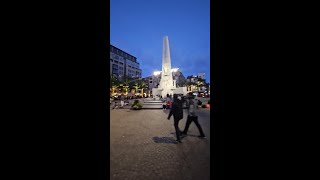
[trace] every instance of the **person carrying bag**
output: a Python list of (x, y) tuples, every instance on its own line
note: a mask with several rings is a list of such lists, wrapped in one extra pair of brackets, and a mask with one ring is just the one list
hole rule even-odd
[(186, 135), (188, 131), (190, 125), (193, 121), (195, 123), (199, 131), (200, 135), (198, 137), (202, 138), (206, 138), (206, 136), (204, 134), (200, 124), (199, 125), (198, 116), (196, 114), (196, 109), (198, 108), (198, 104), (194, 98), (193, 94), (191, 93), (189, 93), (188, 100), (185, 102), (187, 102), (188, 114), (185, 128), (182, 134)]

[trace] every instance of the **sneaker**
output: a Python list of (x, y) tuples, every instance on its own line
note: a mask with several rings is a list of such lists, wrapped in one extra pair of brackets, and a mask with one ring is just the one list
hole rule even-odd
[(202, 135), (197, 136), (200, 138), (206, 138), (206, 136)]

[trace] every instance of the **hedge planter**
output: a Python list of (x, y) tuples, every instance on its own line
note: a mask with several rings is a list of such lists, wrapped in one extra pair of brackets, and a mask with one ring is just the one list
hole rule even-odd
[(142, 108), (142, 104), (138, 101), (140, 100), (134, 100), (134, 103), (132, 105), (132, 109), (135, 110), (140, 110)]
[(135, 110), (140, 110), (141, 108), (137, 106), (133, 106), (132, 109)]

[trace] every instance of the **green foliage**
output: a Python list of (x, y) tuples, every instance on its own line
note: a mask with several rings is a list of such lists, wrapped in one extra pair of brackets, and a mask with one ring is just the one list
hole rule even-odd
[(113, 86), (119, 86), (122, 82), (117, 78), (119, 77), (112, 76), (114, 75), (110, 75), (110, 85)]
[(138, 110), (142, 108), (142, 104), (138, 101), (140, 100), (134, 100), (134, 104), (133, 102), (132, 107), (134, 110)]
[[(125, 85), (129, 86), (129, 88), (130, 90), (134, 88), (135, 89), (137, 89), (137, 85), (136, 87), (137, 81), (139, 81), (139, 79), (137, 78), (133, 78), (128, 76), (124, 76), (123, 79)], [(139, 89), (139, 86), (138, 87)]]
[(203, 103), (202, 108), (206, 108), (206, 105), (204, 104)]
[(133, 79), (130, 77), (126, 75), (125, 74), (122, 78), (122, 83), (123, 81), (124, 85), (130, 86), (129, 87), (133, 85), (130, 83)]
[(136, 101), (135, 99), (133, 105), (140, 103), (138, 102), (140, 101), (136, 99)]

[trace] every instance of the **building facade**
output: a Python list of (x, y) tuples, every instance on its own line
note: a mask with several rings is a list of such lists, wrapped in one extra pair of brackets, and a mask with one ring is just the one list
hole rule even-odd
[(193, 92), (195, 92), (198, 96), (198, 94), (201, 95), (206, 96), (208, 93), (210, 96), (210, 84), (208, 83), (206, 83), (205, 77), (205, 73), (198, 73), (197, 76), (192, 75), (187, 77), (187, 83), (188, 85), (187, 90)]
[(110, 75), (113, 75), (121, 78), (122, 77), (125, 75), (131, 77), (136, 77), (141, 78), (142, 72), (141, 68), (140, 70), (140, 64), (137, 62), (137, 58), (122, 50), (112, 45), (110, 45)]
[(198, 73), (197, 77), (203, 79), (205, 79), (205, 73)]
[(173, 79), (176, 80), (177, 87), (183, 87), (185, 85), (186, 81), (186, 79), (182, 72), (177, 68), (173, 70)]

